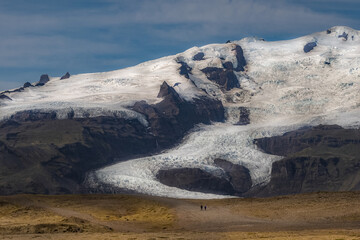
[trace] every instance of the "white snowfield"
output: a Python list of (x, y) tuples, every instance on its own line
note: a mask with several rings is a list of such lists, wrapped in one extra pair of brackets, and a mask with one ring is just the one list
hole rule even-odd
[[(0, 119), (5, 119), (19, 111), (34, 109), (41, 111), (57, 111), (59, 119), (67, 117), (67, 112), (74, 111), (76, 117), (113, 115), (126, 118), (137, 118), (146, 126), (146, 119), (142, 115), (127, 109), (137, 101), (144, 100), (151, 104), (161, 101), (157, 96), (161, 85), (165, 80), (171, 87), (177, 83), (182, 83), (173, 88), (185, 99), (189, 100), (205, 94), (203, 89), (212, 97), (221, 100), (225, 108), (227, 121), (210, 125), (200, 125), (189, 134), (180, 145), (158, 155), (126, 161), (95, 171), (97, 179), (104, 183), (146, 194), (180, 198), (219, 198), (224, 196), (187, 191), (163, 185), (157, 181), (156, 174), (159, 169), (166, 169), (186, 167), (196, 167), (220, 176), (224, 174), (223, 170), (215, 166), (213, 162), (215, 158), (221, 158), (248, 167), (254, 185), (265, 184), (270, 180), (271, 163), (282, 158), (266, 154), (258, 150), (253, 143), (253, 139), (277, 135), (305, 126), (321, 124), (338, 124), (345, 127), (360, 127), (360, 32), (347, 27), (334, 27), (329, 30), (287, 41), (268, 42), (254, 38), (247, 38), (227, 44), (215, 44), (192, 48), (182, 53), (143, 63), (133, 67), (111, 72), (75, 75), (67, 79), (53, 78), (42, 87), (30, 87), (21, 92), (7, 94), (12, 100), (0, 100)], [(236, 68), (237, 62), (234, 47), (236, 43), (242, 47), (247, 64), (245, 71), (236, 73), (241, 86), (226, 92), (222, 91), (217, 84), (209, 81), (201, 70), (207, 67), (222, 67), (222, 62), (231, 61)], [(247, 107), (250, 111), (250, 124), (245, 126), (234, 125), (239, 119), (239, 107)], [(187, 63), (192, 69), (190, 80), (179, 74), (179, 60)], [(317, 44), (310, 52), (304, 53), (304, 45), (313, 41)], [(193, 56), (200, 52), (204, 52), (204, 60), (194, 61)], [(100, 183), (94, 182), (94, 186)]]

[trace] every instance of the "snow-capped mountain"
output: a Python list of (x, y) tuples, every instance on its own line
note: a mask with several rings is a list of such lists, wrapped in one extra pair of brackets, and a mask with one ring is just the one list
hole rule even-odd
[[(279, 156), (255, 143), (259, 139), (265, 139), (306, 127), (337, 124), (344, 128), (359, 128), (360, 122), (360, 32), (347, 27), (334, 27), (325, 31), (286, 41), (269, 42), (256, 38), (247, 38), (237, 41), (192, 48), (182, 53), (143, 63), (133, 67), (110, 72), (73, 75), (68, 74), (63, 78), (42, 76), (39, 82), (25, 85), (21, 88), (0, 93), (0, 118), (3, 124), (0, 144), (8, 159), (15, 159), (20, 153), (10, 154), (19, 147), (25, 148), (19, 152), (24, 153), (25, 149), (35, 145), (40, 149), (35, 156), (46, 159), (40, 165), (53, 169), (61, 165), (62, 173), (56, 177), (66, 178), (75, 174), (70, 169), (75, 164), (80, 169), (90, 161), (88, 155), (82, 152), (102, 146), (102, 140), (109, 144), (98, 151), (111, 151), (115, 154), (107, 154), (106, 159), (87, 166), (85, 184), (94, 191), (127, 191), (162, 196), (192, 198), (209, 198), (224, 197), (218, 193), (240, 195), (263, 188), (272, 181), (274, 163), (284, 158), (285, 154)], [(43, 139), (23, 141), (33, 137), (31, 132), (36, 121), (44, 129), (39, 131), (51, 132), (54, 128), (61, 132), (59, 139), (53, 141), (48, 135), (36, 136)], [(66, 188), (71, 192), (77, 191), (67, 180), (56, 189)], [(77, 170), (75, 179), (79, 182), (84, 180), (84, 171)], [(77, 136), (67, 136), (68, 131), (77, 132)], [(56, 121), (67, 127), (58, 128)], [(194, 179), (186, 184), (182, 184), (187, 179)], [(196, 176), (207, 179), (202, 182)], [(115, 164), (104, 167), (115, 160)], [(352, 189), (360, 188), (356, 183)], [(112, 131), (115, 124), (119, 129)], [(108, 124), (106, 129), (99, 127)]]

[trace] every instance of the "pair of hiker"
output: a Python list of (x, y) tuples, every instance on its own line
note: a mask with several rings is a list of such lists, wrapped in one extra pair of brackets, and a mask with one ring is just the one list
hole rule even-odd
[(207, 206), (205, 205), (203, 206), (202, 204), (200, 207), (202, 211), (204, 209), (206, 212)]

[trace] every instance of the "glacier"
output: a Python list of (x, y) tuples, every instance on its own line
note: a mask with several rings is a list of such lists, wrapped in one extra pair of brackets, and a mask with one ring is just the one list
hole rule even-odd
[[(68, 111), (74, 111), (76, 117), (115, 116), (130, 119), (137, 119), (146, 126), (147, 122), (143, 115), (129, 109), (135, 102), (143, 100), (150, 104), (158, 103), (162, 98), (156, 98), (161, 84), (165, 81), (185, 100), (190, 101), (194, 98), (207, 95), (222, 102), (226, 112), (226, 122), (207, 125), (200, 124), (187, 135), (179, 145), (156, 155), (125, 161), (97, 170), (93, 173), (100, 182), (139, 193), (179, 198), (221, 198), (226, 196), (188, 191), (161, 184), (156, 178), (156, 173), (161, 169), (167, 169), (188, 167), (199, 168), (216, 176), (222, 176), (225, 172), (214, 165), (214, 158), (221, 158), (249, 168), (253, 186), (266, 184), (270, 177), (272, 163), (282, 157), (262, 153), (253, 143), (253, 139), (274, 136), (305, 126), (314, 126), (320, 124), (337, 124), (347, 128), (360, 127), (360, 32), (351, 28), (339, 26), (325, 31), (294, 39), (283, 41), (269, 42), (256, 38), (248, 38), (224, 44), (212, 44), (201, 47), (194, 47), (182, 53), (143, 63), (133, 67), (109, 72), (74, 75), (67, 79), (53, 78), (42, 87), (27, 88), (23, 91), (8, 93), (9, 100), (1, 101), (0, 119), (7, 119), (17, 112), (32, 109), (39, 111), (56, 111), (58, 118), (66, 118)], [(234, 50), (235, 44), (242, 47), (247, 64), (244, 70), (235, 74), (241, 86), (224, 92), (216, 83), (209, 81), (201, 70), (207, 67), (223, 68), (223, 62), (231, 62), (236, 69), (238, 63)], [(250, 124), (241, 126), (236, 124), (240, 116), (239, 107), (245, 107), (250, 110)], [(186, 63), (192, 70), (188, 79), (179, 74), (179, 61)], [(311, 51), (305, 52), (304, 45), (316, 41), (316, 45)], [(193, 56), (200, 52), (204, 54), (203, 60), (194, 60)], [(88, 179), (89, 183), (99, 184)], [(347, 33), (347, 39), (342, 33)]]

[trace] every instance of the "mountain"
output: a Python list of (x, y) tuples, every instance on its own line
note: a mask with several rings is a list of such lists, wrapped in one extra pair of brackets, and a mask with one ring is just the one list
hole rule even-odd
[(130, 192), (162, 196), (186, 198), (221, 198), (229, 195), (246, 196), (264, 196), (316, 191), (360, 190), (359, 128), (360, 102), (360, 32), (347, 27), (337, 26), (325, 31), (286, 41), (269, 42), (256, 38), (247, 38), (237, 41), (192, 48), (182, 53), (143, 63), (133, 67), (110, 72), (73, 75), (67, 73), (61, 78), (42, 75), (40, 81), (0, 93), (0, 194), (29, 193)]

